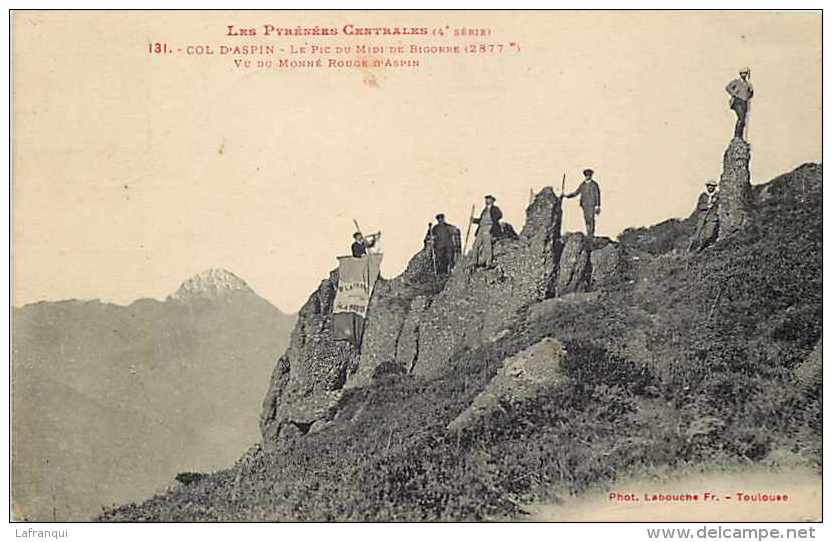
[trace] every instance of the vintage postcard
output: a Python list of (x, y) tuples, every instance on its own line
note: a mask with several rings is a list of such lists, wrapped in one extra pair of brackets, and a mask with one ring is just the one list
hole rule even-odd
[(822, 89), (821, 11), (11, 11), (11, 522), (723, 522), (818, 522), (822, 520)]

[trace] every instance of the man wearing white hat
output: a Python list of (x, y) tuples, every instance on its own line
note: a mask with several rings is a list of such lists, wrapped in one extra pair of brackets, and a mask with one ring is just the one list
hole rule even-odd
[(734, 137), (739, 139), (743, 139), (749, 107), (749, 103), (754, 93), (753, 88), (750, 82), (750, 68), (746, 67), (739, 72), (739, 78), (732, 81), (726, 86), (726, 91), (731, 95), (729, 106), (737, 114)]

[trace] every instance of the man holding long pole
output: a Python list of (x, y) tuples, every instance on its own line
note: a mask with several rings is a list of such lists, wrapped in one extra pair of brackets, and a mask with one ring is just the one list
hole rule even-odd
[(479, 267), (494, 268), (493, 255), (493, 236), (500, 233), (501, 228), (499, 221), (502, 217), (502, 212), (494, 203), (496, 198), (490, 194), (485, 196), (485, 206), (479, 218), (472, 218), (472, 222), (478, 225), (472, 250), (472, 259), (475, 266)]

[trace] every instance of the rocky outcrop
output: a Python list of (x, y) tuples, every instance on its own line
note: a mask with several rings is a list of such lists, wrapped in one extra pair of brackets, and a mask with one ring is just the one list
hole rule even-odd
[(553, 295), (557, 281), (561, 217), (560, 203), (551, 188), (545, 188), (535, 198), (527, 210), (525, 225), (517, 240), (506, 239), (495, 242), (495, 269), (473, 269), (470, 258), (463, 259), (462, 266), (454, 270), (443, 290), (435, 296), (419, 320), (418, 338), (419, 347), (413, 369), (415, 374), (430, 375), (438, 374), (456, 352), (481, 345), (518, 320), (522, 308)]
[(328, 279), (324, 280), (299, 311), (288, 349), (278, 362), (273, 372), (260, 416), (260, 429), (267, 446), (277, 441), (279, 436), (286, 436), (292, 433), (306, 434), (314, 422), (328, 417), (340, 397), (349, 369), (357, 364), (359, 352), (349, 341), (335, 341), (332, 332), (332, 306), (335, 296), (338, 277), (337, 271), (333, 271)]
[(408, 373), (412, 371), (419, 356), (419, 335), (421, 321), (425, 312), (430, 306), (433, 297), (423, 296), (418, 296), (412, 301), (410, 310), (400, 331), (396, 351), (396, 362), (407, 369)]
[(591, 253), (587, 238), (581, 233), (571, 233), (564, 236), (562, 250), (559, 260), (559, 270), (556, 291), (556, 295), (562, 295), (573, 292), (589, 290), (592, 270)]
[(611, 284), (620, 278), (626, 269), (628, 260), (627, 253), (622, 245), (607, 238), (595, 238), (591, 255), (591, 288), (594, 289)]
[(527, 308), (543, 300), (567, 293), (587, 291), (612, 279), (619, 270), (623, 261), (619, 244), (606, 239), (596, 239), (591, 248), (582, 234), (570, 234), (561, 240), (561, 203), (551, 188), (546, 188), (534, 197), (526, 212), (526, 222), (520, 234), (496, 240), (494, 246), (496, 267), (492, 269), (473, 268), (470, 257), (465, 257), (447, 278), (435, 278), (429, 251), (422, 250), (413, 257), (402, 274), (390, 280), (380, 278), (376, 283), (368, 308), (362, 344), (359, 350), (344, 341), (333, 341), (331, 312), (338, 281), (337, 271), (325, 280), (300, 311), (289, 349), (277, 364), (263, 405), (261, 431), (267, 444), (290, 434), (315, 431), (334, 415), (334, 409), (344, 388), (368, 385), (381, 375), (410, 374), (433, 376), (441, 373), (455, 354), (467, 348), (475, 348), (499, 337), (520, 320)]
[(564, 236), (562, 252), (559, 259), (559, 267), (557, 285), (555, 292), (557, 296), (578, 292), (587, 292), (599, 286), (606, 284), (621, 274), (626, 260), (623, 255), (623, 246), (607, 238), (599, 237), (594, 239), (591, 246), (583, 233), (569, 233)]
[(807, 194), (819, 189), (822, 178), (823, 165), (815, 163), (805, 163), (792, 171), (777, 177), (767, 183), (753, 186), (752, 191), (753, 200), (757, 205), (772, 200), (776, 202), (788, 193), (792, 193), (800, 197), (805, 198)]
[(417, 339), (418, 321), (424, 308), (429, 305), (431, 297), (443, 288), (444, 282), (434, 277), (430, 253), (423, 249), (412, 258), (403, 274), (391, 280), (380, 279), (376, 284), (368, 309), (367, 320), (357, 369), (348, 376), (347, 387), (368, 384), (376, 368), (383, 363), (396, 362), (409, 372), (418, 349)]
[(448, 425), (449, 431), (458, 431), (471, 426), (479, 419), (508, 405), (514, 406), (537, 397), (542, 393), (551, 389), (564, 379), (561, 369), (561, 363), (566, 353), (561, 343), (553, 338), (545, 338), (530, 347), (504, 360), (503, 365), (482, 392), (475, 397), (470, 406)]
[(749, 219), (749, 213), (751, 202), (751, 192), (749, 164), (750, 160), (750, 145), (741, 139), (735, 137), (730, 143), (724, 154), (723, 161), (723, 171), (720, 182), (719, 205), (719, 239), (727, 238), (742, 229)]

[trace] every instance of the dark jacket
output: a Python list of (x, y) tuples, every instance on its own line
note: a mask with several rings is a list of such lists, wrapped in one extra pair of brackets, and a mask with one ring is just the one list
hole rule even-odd
[(432, 227), (431, 234), (433, 239), (434, 247), (453, 247), (453, 233), (452, 226), (446, 223), (439, 223)]
[(367, 249), (373, 247), (376, 243), (377, 237), (373, 236), (369, 236), (363, 241), (356, 241), (352, 244), (351, 249), (353, 257), (361, 257), (367, 254)]
[(366, 249), (365, 244), (359, 241), (357, 241), (352, 244), (351, 249), (353, 257), (359, 258), (366, 255)]
[(593, 179), (588, 181), (583, 181), (576, 190), (563, 196), (567, 198), (571, 198), (580, 194), (580, 206), (585, 209), (593, 209), (601, 206), (601, 197), (599, 185)]
[[(494, 236), (498, 236), (501, 232), (501, 227), (498, 221), (503, 217), (501, 210), (495, 205), (490, 206), (490, 214), (492, 222), (491, 233)], [(473, 223), (479, 225), (488, 208), (484, 208), (479, 218), (474, 218)], [(475, 235), (479, 233), (480, 229), (478, 226)]]

